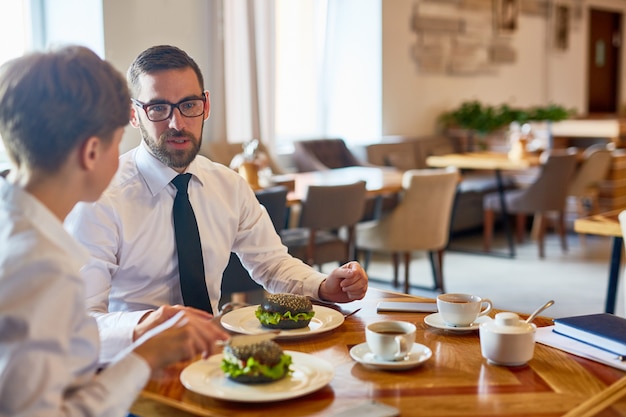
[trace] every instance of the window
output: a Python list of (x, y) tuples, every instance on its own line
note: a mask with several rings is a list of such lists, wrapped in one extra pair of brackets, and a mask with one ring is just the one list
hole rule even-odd
[[(0, 2), (0, 39), (11, 40), (0, 43), (0, 65), (11, 59), (21, 56), (26, 51), (32, 48), (32, 34), (30, 20), (30, 0), (10, 0)], [(3, 142), (0, 140), (0, 170), (7, 168), (9, 164)]]
[(293, 140), (320, 137), (341, 137), (352, 145), (381, 136), (382, 126), (382, 14), (380, 0), (277, 0), (276, 5), (276, 106), (275, 124), (277, 148), (286, 148)]
[[(84, 45), (89, 47), (101, 56), (104, 56), (104, 43), (102, 9), (100, 2), (95, 0), (77, 2), (73, 0), (55, 0), (54, 2), (45, 0), (0, 0), (0, 39), (11, 40), (0, 43), (0, 65), (9, 60), (20, 56), (29, 51), (43, 49), (49, 45), (68, 43), (75, 43)], [(0, 139), (0, 171), (8, 166), (8, 159), (2, 142)], [(72, 25), (67, 25), (68, 19), (72, 19)]]

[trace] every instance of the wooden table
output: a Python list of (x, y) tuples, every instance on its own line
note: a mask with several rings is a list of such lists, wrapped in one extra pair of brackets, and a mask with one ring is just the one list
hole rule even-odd
[(460, 169), (485, 170), (493, 170), (495, 174), (500, 201), (501, 209), (501, 215), (508, 243), (510, 257), (515, 257), (515, 248), (513, 234), (508, 219), (508, 212), (504, 195), (505, 191), (501, 171), (506, 170), (523, 170), (528, 169), (539, 164), (539, 157), (535, 155), (530, 155), (526, 158), (517, 160), (513, 159), (509, 159), (507, 154), (503, 153), (502, 152), (472, 152), (434, 156), (429, 156), (426, 160), (427, 165), (434, 167), (443, 167), (454, 166)]
[[(539, 344), (536, 345), (534, 357), (525, 367), (504, 367), (489, 365), (481, 356), (478, 332), (454, 333), (429, 327), (423, 322), (427, 313), (376, 313), (376, 304), (382, 300), (400, 301), (404, 300), (435, 301), (419, 297), (370, 288), (365, 299), (340, 306), (346, 313), (362, 307), (356, 315), (350, 317), (337, 329), (308, 338), (279, 342), (284, 349), (305, 352), (326, 360), (333, 365), (335, 374), (331, 382), (320, 390), (302, 397), (274, 403), (240, 403), (217, 400), (186, 390), (179, 381), (179, 374), (183, 366), (173, 368), (149, 382), (132, 409), (134, 413), (143, 416), (290, 416), (331, 416), (340, 411), (371, 399), (399, 408), (401, 416), (559, 416), (580, 405), (591, 396), (598, 395), (626, 374), (622, 371)], [(419, 367), (403, 371), (381, 371), (367, 368), (351, 359), (349, 351), (352, 347), (365, 341), (364, 329), (368, 323), (386, 319), (412, 321), (418, 328), (416, 342), (428, 346), (434, 355)], [(550, 319), (539, 318), (534, 322), (540, 326), (552, 324)], [(626, 403), (621, 401), (613, 405), (626, 413)]]
[(402, 189), (402, 178), (403, 172), (394, 168), (386, 167), (352, 166), (354, 167), (349, 167), (302, 173), (295, 173), (275, 176), (271, 179), (277, 184), (288, 184), (294, 186), (287, 196), (289, 204), (295, 204), (301, 201), (305, 196), (309, 185), (337, 185), (350, 184), (362, 180), (366, 182), (367, 196), (377, 196), (396, 193)]
[(612, 244), (609, 276), (605, 306), (605, 312), (610, 313), (615, 313), (615, 308), (617, 291), (623, 248), (623, 237), (618, 215), (624, 210), (621, 209), (574, 220), (574, 230), (578, 233), (606, 236), (612, 237), (613, 242)]

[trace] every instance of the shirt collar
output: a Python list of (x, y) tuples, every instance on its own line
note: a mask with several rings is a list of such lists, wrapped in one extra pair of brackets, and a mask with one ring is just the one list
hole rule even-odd
[(8, 212), (19, 212), (23, 217), (27, 218), (35, 229), (69, 254), (71, 258), (75, 263), (74, 267), (78, 270), (89, 261), (90, 257), (89, 252), (71, 236), (65, 230), (62, 223), (48, 208), (32, 195), (19, 186), (9, 183), (0, 177), (0, 206), (4, 206)]
[[(169, 185), (172, 179), (178, 175), (176, 171), (164, 164), (151, 154), (143, 140), (136, 153), (136, 161), (138, 172), (144, 179), (152, 195), (156, 195)], [(195, 158), (185, 172), (192, 174), (192, 177), (199, 181), (202, 186), (203, 183), (199, 171), (198, 165)]]

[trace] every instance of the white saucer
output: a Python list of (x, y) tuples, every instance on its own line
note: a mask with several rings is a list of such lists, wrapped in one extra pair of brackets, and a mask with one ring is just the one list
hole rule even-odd
[(414, 344), (410, 353), (404, 360), (394, 361), (388, 361), (377, 359), (370, 349), (367, 343), (362, 343), (355, 346), (350, 350), (350, 354), (353, 359), (367, 367), (385, 370), (404, 370), (416, 367), (430, 358), (433, 355), (431, 349), (421, 344), (415, 343)]
[(488, 316), (482, 316), (478, 317), (475, 321), (468, 326), (452, 326), (445, 323), (441, 317), (439, 313), (434, 313), (429, 315), (424, 318), (424, 322), (429, 326), (441, 329), (452, 331), (461, 332), (474, 331), (478, 330), (480, 324), (492, 319)]

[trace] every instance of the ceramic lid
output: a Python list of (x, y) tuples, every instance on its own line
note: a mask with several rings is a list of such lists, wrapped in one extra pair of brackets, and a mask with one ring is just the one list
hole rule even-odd
[(519, 317), (516, 313), (508, 312), (502, 312), (495, 315), (495, 320), (481, 324), (481, 325), (485, 330), (497, 333), (505, 333), (509, 334), (516, 333), (526, 333), (533, 332), (535, 327), (531, 324), (519, 319)]

